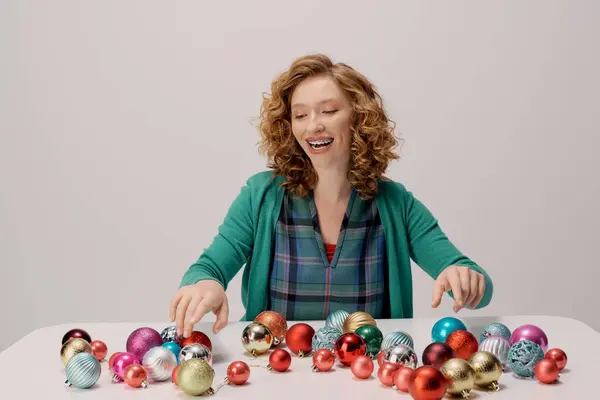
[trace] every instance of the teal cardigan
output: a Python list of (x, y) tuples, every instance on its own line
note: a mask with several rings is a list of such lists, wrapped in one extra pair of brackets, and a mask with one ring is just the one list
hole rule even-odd
[[(201, 280), (215, 280), (222, 284), (224, 289), (245, 263), (242, 279), (242, 301), (246, 311), (242, 320), (252, 320), (261, 312), (266, 310), (268, 303), (270, 270), (274, 245), (274, 234), (285, 191), (280, 185), (285, 178), (275, 175), (268, 169), (250, 177), (230, 207), (212, 243), (188, 269), (183, 276), (180, 286), (194, 284)], [(389, 274), (389, 287), (388, 300), (392, 318), (413, 318), (413, 296), (411, 266), (411, 259), (435, 280), (446, 267), (453, 265), (466, 266), (484, 275), (486, 284), (485, 293), (477, 308), (486, 307), (492, 298), (493, 285), (488, 273), (459, 251), (446, 236), (429, 210), (400, 183), (380, 179), (376, 200), (385, 233)]]

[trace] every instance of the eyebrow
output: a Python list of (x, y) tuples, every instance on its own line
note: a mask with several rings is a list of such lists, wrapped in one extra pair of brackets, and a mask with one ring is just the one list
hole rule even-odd
[[(334, 102), (337, 101), (336, 99), (332, 98), (329, 98), (322, 100), (317, 103), (318, 104), (322, 104), (330, 102)], [(291, 107), (293, 108), (302, 106), (306, 106), (305, 104), (301, 103), (293, 103)]]

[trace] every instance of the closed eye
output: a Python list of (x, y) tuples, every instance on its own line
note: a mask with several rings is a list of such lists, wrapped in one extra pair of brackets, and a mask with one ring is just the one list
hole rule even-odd
[(328, 111), (324, 111), (324, 113), (329, 114), (333, 114), (337, 112), (338, 111), (340, 110), (330, 110)]

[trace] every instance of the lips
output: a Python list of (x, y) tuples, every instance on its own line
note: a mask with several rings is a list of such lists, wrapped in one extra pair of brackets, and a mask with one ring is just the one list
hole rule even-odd
[(334, 140), (335, 139), (331, 137), (322, 136), (318, 137), (310, 137), (306, 139), (306, 141), (311, 148), (315, 150), (320, 150), (325, 148), (332, 144)]

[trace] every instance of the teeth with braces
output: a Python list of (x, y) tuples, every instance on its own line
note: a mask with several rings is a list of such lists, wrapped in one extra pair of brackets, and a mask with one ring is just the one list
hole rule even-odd
[(312, 147), (321, 146), (325, 146), (330, 144), (333, 140), (334, 139), (324, 139), (326, 140), (308, 141), (308, 142)]

